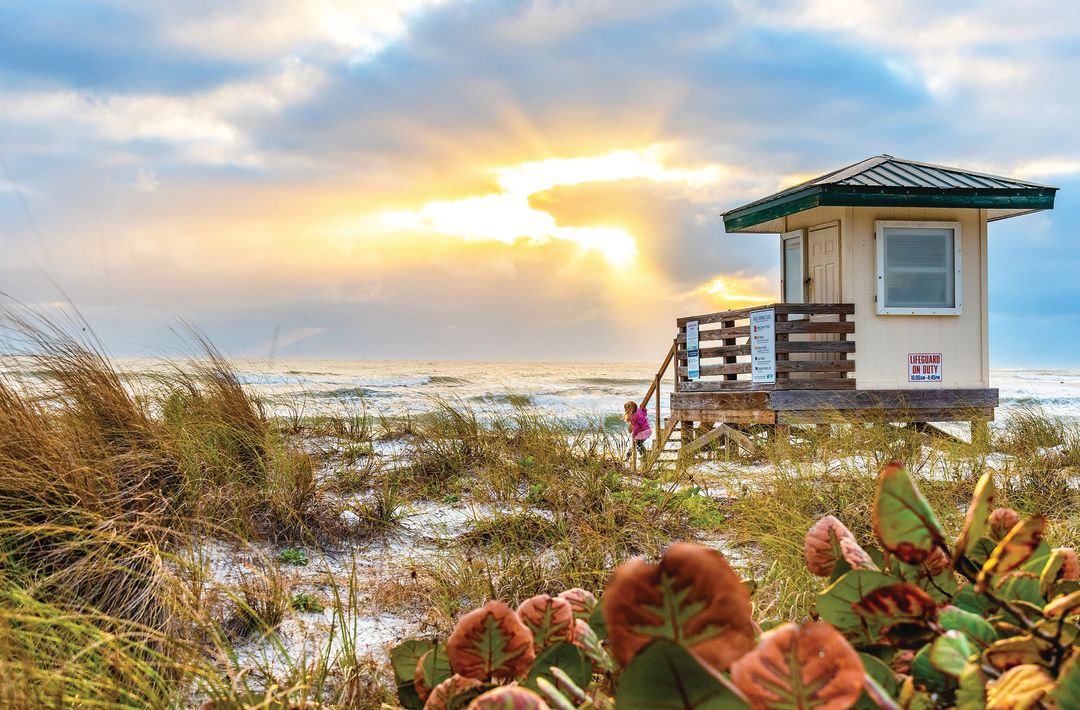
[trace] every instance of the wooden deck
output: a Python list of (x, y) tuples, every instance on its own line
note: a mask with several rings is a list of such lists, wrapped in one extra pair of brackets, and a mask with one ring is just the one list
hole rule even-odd
[[(998, 402), (997, 389), (857, 389), (855, 324), (848, 318), (854, 314), (853, 304), (777, 304), (678, 318), (676, 337), (640, 406), (654, 411), (657, 442), (646, 466), (652, 463), (679, 429), (681, 454), (689, 453), (716, 439), (750, 450), (754, 443), (744, 433), (748, 425), (773, 425), (778, 427), (835, 423), (913, 423), (921, 427), (930, 422), (971, 421), (973, 438), (985, 435), (985, 423), (993, 419)], [(775, 383), (754, 382), (752, 377), (750, 313), (769, 308), (775, 312)], [(687, 323), (698, 322), (699, 376), (691, 380), (688, 366)], [(661, 420), (660, 384), (670, 367), (673, 371), (674, 389), (670, 401), (670, 417), (665, 421)]]

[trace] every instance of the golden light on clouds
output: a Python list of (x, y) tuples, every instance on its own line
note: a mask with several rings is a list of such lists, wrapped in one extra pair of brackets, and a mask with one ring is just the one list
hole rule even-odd
[(622, 150), (600, 156), (571, 158), (555, 158), (492, 169), (500, 192), (461, 199), (429, 202), (418, 208), (385, 212), (381, 220), (386, 227), (430, 232), (470, 240), (495, 241), (510, 244), (523, 240), (541, 244), (553, 239), (577, 244), (583, 251), (595, 251), (603, 255), (609, 264), (618, 269), (629, 267), (638, 255), (637, 240), (625, 228), (607, 225), (561, 226), (551, 214), (530, 204), (530, 197), (556, 187), (639, 179), (659, 183), (679, 183), (695, 189), (716, 182), (724, 174), (720, 166), (710, 165), (693, 169), (667, 167), (664, 163), (665, 149), (661, 144), (638, 150)]
[(740, 308), (769, 303), (777, 300), (775, 290), (778, 286), (762, 276), (745, 276), (741, 272), (717, 277), (697, 289), (691, 294), (705, 297), (721, 308)]

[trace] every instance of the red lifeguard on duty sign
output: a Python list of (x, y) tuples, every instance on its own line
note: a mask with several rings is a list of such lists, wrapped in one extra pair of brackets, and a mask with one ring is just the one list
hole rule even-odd
[(942, 358), (941, 353), (908, 353), (908, 362), (909, 382), (942, 382)]

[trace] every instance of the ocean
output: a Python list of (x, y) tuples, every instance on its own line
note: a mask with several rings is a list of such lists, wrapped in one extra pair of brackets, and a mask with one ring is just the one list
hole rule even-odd
[[(641, 400), (655, 373), (658, 363), (506, 363), (502, 362), (279, 360), (234, 362), (243, 384), (264, 398), (275, 413), (292, 415), (300, 406), (305, 414), (338, 413), (364, 407), (373, 414), (396, 415), (430, 410), (438, 398), (462, 402), (485, 411), (500, 412), (522, 407), (584, 423), (599, 422), (622, 412), (622, 404), (629, 399)], [(1000, 390), (999, 420), (1021, 405), (1036, 404), (1052, 415), (1080, 418), (1080, 369), (993, 369), (990, 384)], [(662, 385), (662, 415), (672, 386), (670, 370)]]

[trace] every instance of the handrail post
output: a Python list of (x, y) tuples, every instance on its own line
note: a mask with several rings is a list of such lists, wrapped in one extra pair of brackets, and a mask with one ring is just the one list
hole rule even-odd
[(661, 420), (660, 405), (661, 407), (660, 386), (660, 380), (662, 373), (658, 373), (654, 378), (655, 398), (655, 411), (656, 425), (655, 429), (657, 440), (659, 437)]

